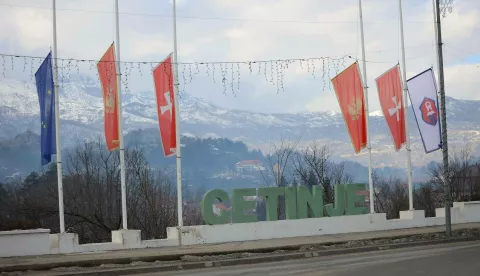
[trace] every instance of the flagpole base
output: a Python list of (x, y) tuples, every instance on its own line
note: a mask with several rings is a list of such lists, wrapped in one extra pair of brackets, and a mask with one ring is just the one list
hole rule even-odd
[(78, 247), (79, 243), (79, 238), (77, 234), (75, 233), (60, 233), (56, 234), (51, 234), (50, 236), (51, 248), (52, 253), (67, 254), (73, 253), (76, 252), (76, 247)]
[(120, 229), (122, 230), (112, 231), (112, 242), (114, 243), (118, 243), (122, 244), (124, 248), (129, 249), (136, 248), (140, 248), (142, 247), (141, 234), (141, 230), (130, 230)]

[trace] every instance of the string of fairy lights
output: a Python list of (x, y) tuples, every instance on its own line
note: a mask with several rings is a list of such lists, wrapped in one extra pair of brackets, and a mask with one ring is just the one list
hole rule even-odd
[[(306, 70), (312, 77), (321, 81), (321, 90), (331, 89), (330, 78), (346, 68), (346, 61), (359, 60), (349, 55), (342, 56), (268, 60), (246, 61), (195, 62), (178, 62), (178, 77), (181, 92), (186, 90), (186, 86), (192, 83), (195, 77), (202, 75), (209, 78), (216, 84), (221, 84), (225, 95), (229, 90), (234, 96), (240, 91), (241, 81), (244, 77), (241, 72), (246, 72), (250, 75), (262, 76), (266, 81), (276, 88), (277, 93), (285, 92), (284, 80), (286, 71), (293, 65), (298, 65), (301, 70)], [(57, 63), (60, 83), (63, 87), (64, 82), (74, 80), (74, 74), (81, 76), (80, 67), (85, 66), (96, 75), (95, 81), (99, 84), (97, 66), (98, 60), (57, 58)], [(45, 57), (33, 56), (0, 54), (0, 66), (1, 74), (5, 79), (7, 70), (15, 70), (20, 62), (23, 72), (30, 71), (30, 77), (33, 83), (35, 78), (34, 74), (43, 61)], [(122, 61), (118, 63), (121, 69), (121, 80), (125, 93), (130, 93), (130, 79), (134, 70), (142, 77), (148, 71), (150, 75), (152, 71), (160, 62), (142, 61)], [(440, 12), (444, 19), (452, 11), (455, 0), (441, 0)]]
[[(192, 83), (195, 77), (200, 76), (210, 78), (214, 84), (220, 84), (225, 95), (228, 91), (235, 96), (240, 91), (241, 81), (244, 77), (241, 72), (246, 72), (250, 75), (257, 75), (276, 88), (277, 93), (285, 92), (284, 80), (286, 71), (293, 65), (298, 65), (301, 70), (305, 71), (314, 78), (319, 80), (324, 91), (331, 86), (330, 78), (346, 68), (347, 61), (354, 62), (355, 58), (349, 55), (335, 57), (326, 57), (268, 60), (242, 61), (187, 62), (178, 62), (178, 76), (180, 91), (186, 91), (186, 86)], [(19, 70), (30, 74), (30, 79), (34, 82), (34, 74), (46, 57), (0, 54), (0, 73), (5, 79), (7, 71)], [(64, 82), (75, 80), (75, 75), (81, 76), (82, 66), (95, 73), (97, 84), (99, 81), (97, 68), (98, 60), (56, 58), (57, 62), (60, 86), (63, 86)], [(121, 79), (125, 93), (130, 93), (129, 79), (134, 71), (141, 76), (151, 73), (160, 62), (142, 61), (122, 61), (116, 63), (120, 65)]]
[(454, 0), (442, 0), (440, 4), (440, 12), (443, 18), (445, 18), (447, 15), (448, 14), (453, 12), (453, 7)]
[[(242, 80), (247, 79), (247, 75), (260, 77), (275, 88), (277, 93), (285, 92), (285, 79), (286, 73), (293, 65), (298, 73), (306, 73), (319, 82), (318, 88), (327, 91), (332, 89), (331, 79), (354, 61), (360, 61), (355, 53), (335, 56), (266, 60), (236, 61), (208, 61), (178, 62), (179, 93), (186, 92), (187, 86), (191, 84), (196, 77), (202, 76), (210, 79), (215, 84), (220, 84), (225, 95), (229, 92), (235, 97), (240, 90)], [(86, 76), (93, 76), (91, 80), (100, 86), (97, 64), (102, 61), (90, 59), (56, 58), (59, 78), (59, 84), (62, 88), (66, 82), (74, 81)], [(31, 82), (35, 82), (34, 75), (46, 56), (13, 55), (0, 53), (0, 75), (7, 79), (7, 72), (18, 70), (29, 74)], [(151, 75), (154, 68), (164, 61), (119, 61), (123, 93), (130, 94), (130, 80), (134, 72), (140, 76)], [(430, 51), (430, 44), (408, 46), (408, 48), (425, 48), (425, 53), (406, 59), (411, 60), (422, 57)], [(395, 61), (382, 61), (366, 60), (367, 63), (381, 63), (390, 64)], [(371, 51), (381, 53), (399, 50), (397, 49), (384, 49)], [(89, 73), (82, 72), (89, 69)]]

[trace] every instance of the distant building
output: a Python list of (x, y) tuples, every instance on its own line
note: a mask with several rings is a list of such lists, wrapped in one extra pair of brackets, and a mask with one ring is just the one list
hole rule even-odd
[(226, 207), (224, 203), (218, 202), (219, 203), (214, 203), (213, 206), (213, 210), (214, 214), (218, 216), (220, 215), (222, 210), (226, 211), (230, 211), (231, 209), (231, 207)]
[(263, 171), (266, 169), (265, 168), (261, 162), (257, 160), (244, 160), (237, 163), (236, 164), (236, 168), (237, 172), (248, 172), (259, 171)]

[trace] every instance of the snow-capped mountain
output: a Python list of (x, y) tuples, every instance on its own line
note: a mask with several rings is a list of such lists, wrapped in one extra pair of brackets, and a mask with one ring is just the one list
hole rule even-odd
[[(300, 147), (313, 140), (329, 144), (335, 156), (365, 163), (368, 157), (366, 153), (355, 155), (341, 114), (331, 112), (283, 114), (275, 114), (255, 113), (250, 111), (225, 109), (188, 94), (180, 94), (181, 135), (209, 138), (216, 137), (224, 137), (234, 140), (241, 140), (251, 147), (266, 150), (270, 145), (270, 141), (285, 138), (295, 140), (301, 137)], [(60, 93), (60, 106), (62, 147), (70, 146), (79, 140), (90, 139), (103, 135), (103, 101), (100, 88), (92, 78), (82, 77), (72, 81), (63, 83)], [(13, 139), (17, 134), (30, 130), (38, 134), (40, 129), (38, 100), (34, 84), (15, 80), (1, 80), (0, 85), (0, 139)], [(478, 152), (480, 141), (480, 101), (469, 101), (447, 98), (449, 141), (454, 144), (464, 145), (470, 141)], [(123, 94), (123, 107), (124, 131), (129, 132), (139, 129), (158, 128), (156, 102), (153, 90)], [(393, 166), (404, 167), (406, 155), (394, 152), (391, 138), (381, 111), (371, 111), (370, 119), (373, 159), (375, 166)], [(425, 155), (413, 114), (409, 109), (409, 126), (412, 144), (412, 162), (418, 166), (426, 165), (433, 157), (439, 158), (439, 152)]]

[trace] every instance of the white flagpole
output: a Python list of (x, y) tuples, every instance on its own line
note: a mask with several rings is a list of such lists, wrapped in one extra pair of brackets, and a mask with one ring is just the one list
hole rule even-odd
[(410, 211), (414, 210), (413, 203), (413, 195), (412, 174), (411, 155), (410, 138), (409, 134), (408, 113), (408, 90), (406, 82), (406, 64), (405, 53), (404, 36), (403, 19), (402, 4), (402, 0), (399, 0), (399, 6), (400, 28), (401, 38), (402, 58), (403, 80), (402, 78), (403, 83), (403, 87), (404, 95), (403, 94), (404, 102), (404, 114), (406, 137), (407, 166), (408, 174), (407, 174), (409, 194), (409, 209)]
[(59, 91), (58, 78), (57, 55), (57, 42), (56, 19), (56, 0), (53, 0), (53, 42), (54, 82), (55, 111), (56, 140), (56, 149), (57, 171), (58, 198), (59, 202), (59, 211), (60, 229), (60, 233), (65, 233), (64, 209), (63, 188), (63, 182), (62, 161), (61, 148), (59, 126), (60, 122), (59, 117), (60, 117), (59, 104)]
[(116, 37), (115, 41), (116, 43), (115, 47), (117, 66), (116, 65), (117, 85), (118, 90), (117, 94), (117, 104), (119, 116), (118, 121), (119, 119), (118, 133), (119, 131), (119, 144), (121, 179), (121, 186), (122, 208), (122, 225), (123, 229), (127, 229), (127, 215), (126, 184), (125, 163), (124, 152), (123, 129), (122, 101), (121, 85), (120, 52), (119, 24), (119, 19), (118, 0), (115, 0), (115, 23)]
[(177, 57), (177, 47), (176, 24), (176, 0), (173, 0), (173, 25), (174, 47), (173, 57), (174, 69), (174, 98), (176, 130), (176, 156), (177, 178), (177, 193), (178, 223), (178, 227), (182, 227), (183, 225), (182, 185), (181, 181), (182, 176), (181, 171), (181, 148), (180, 129), (179, 124), (180, 126), (179, 106), (178, 101), (178, 78), (177, 74), (178, 70)]
[(368, 167), (369, 175), (369, 186), (370, 208), (370, 212), (371, 214), (375, 213), (374, 204), (374, 197), (372, 173), (372, 161), (371, 144), (370, 137), (369, 118), (368, 95), (367, 73), (366, 68), (366, 59), (365, 54), (364, 35), (363, 24), (362, 5), (361, 0), (359, 0), (359, 12), (361, 35), (362, 56), (363, 62), (363, 76), (364, 80), (363, 83), (364, 87), (365, 107), (366, 118), (367, 138), (367, 145), (369, 156), (369, 169)]

